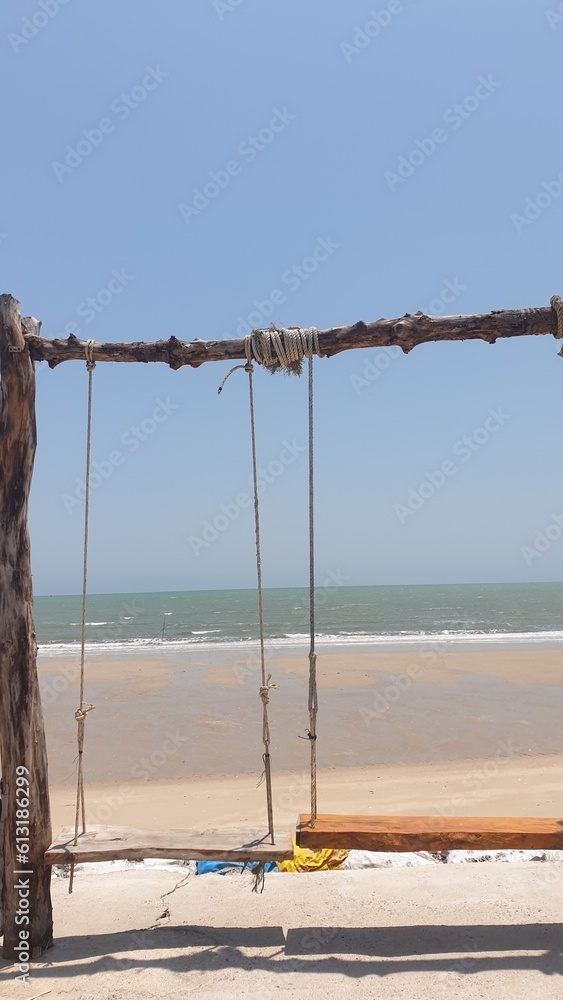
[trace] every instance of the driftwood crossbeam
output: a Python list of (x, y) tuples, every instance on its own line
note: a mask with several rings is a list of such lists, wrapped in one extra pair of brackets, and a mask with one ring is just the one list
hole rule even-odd
[[(418, 313), (391, 320), (381, 319), (367, 323), (361, 321), (349, 326), (337, 327), (318, 331), (318, 341), (323, 355), (330, 357), (347, 350), (378, 347), (398, 346), (406, 354), (419, 345), (430, 342), (480, 340), (493, 344), (499, 339), (524, 336), (547, 335), (557, 336), (557, 315), (551, 307), (534, 309), (506, 310), (479, 315), (431, 317)], [(245, 339), (210, 341), (195, 340), (187, 342), (172, 336), (168, 339), (149, 343), (117, 343), (95, 344), (93, 360), (103, 362), (159, 362), (168, 364), (173, 370), (185, 366), (198, 367), (205, 362), (241, 360), (245, 358)], [(32, 361), (47, 361), (51, 369), (68, 360), (85, 360), (85, 344), (72, 335), (67, 339), (44, 339), (39, 334), (36, 321), (23, 319), (24, 339)]]
[[(3, 955), (25, 967), (28, 958), (40, 956), (51, 944), (53, 931), (50, 886), (52, 855), (47, 752), (36, 664), (37, 647), (34, 622), (29, 533), (27, 516), (36, 445), (35, 390), (34, 362), (46, 361), (52, 369), (64, 361), (85, 361), (85, 343), (72, 335), (66, 340), (41, 338), (39, 321), (21, 317), (19, 302), (9, 295), (0, 295), (0, 760), (2, 765), (1, 832)], [(398, 346), (405, 353), (426, 342), (482, 340), (492, 344), (500, 338), (545, 335), (561, 336), (561, 318), (553, 307), (499, 311), (484, 315), (429, 317), (419, 313), (392, 320), (381, 320), (318, 331), (319, 350), (328, 357), (353, 349)], [(173, 336), (153, 343), (94, 344), (94, 362), (162, 362), (174, 369), (216, 361), (236, 361), (245, 358), (245, 340), (184, 341)], [(474, 842), (486, 847), (486, 832), (493, 821), (488, 822)], [(371, 827), (361, 834), (373, 843), (380, 834)], [(137, 850), (127, 842), (125, 850)], [(307, 838), (302, 824), (300, 836)]]

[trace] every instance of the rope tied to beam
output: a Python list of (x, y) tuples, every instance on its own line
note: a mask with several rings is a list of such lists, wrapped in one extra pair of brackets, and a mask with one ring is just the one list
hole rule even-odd
[[(553, 295), (550, 300), (550, 304), (556, 315), (557, 325), (556, 339), (563, 339), (563, 302), (559, 295)], [(559, 356), (563, 357), (563, 346), (559, 352), (558, 351)]]
[(281, 369), (287, 374), (301, 375), (302, 371), (302, 362), (305, 357), (310, 358), (313, 351), (320, 357), (324, 356), (320, 348), (317, 329), (313, 327), (306, 329), (298, 327), (283, 328), (279, 329), (272, 324), (268, 330), (254, 330), (246, 339), (250, 339), (251, 353), (257, 363), (266, 368), (273, 373)]
[(91, 339), (87, 341), (85, 346), (86, 362), (86, 368), (88, 373), (92, 373), (96, 366), (93, 357), (93, 350), (95, 341)]
[(301, 375), (303, 358), (310, 358), (313, 352), (320, 357), (325, 357), (320, 348), (317, 329), (313, 327), (306, 329), (295, 327), (278, 329), (272, 324), (268, 330), (260, 329), (253, 330), (245, 339), (246, 365), (238, 365), (232, 368), (223, 379), (218, 390), (220, 394), (228, 378), (237, 370), (248, 370), (253, 360), (272, 373), (282, 371), (286, 374)]
[[(80, 674), (79, 708), (76, 710), (78, 757), (74, 840), (72, 844), (77, 845), (80, 822), (82, 827), (82, 834), (86, 833), (83, 755), (85, 736), (85, 722), (88, 714), (95, 706), (84, 701), (85, 675), (86, 606), (87, 592), (88, 554), (90, 497), (91, 443), (92, 421), (92, 404), (93, 372), (96, 366), (93, 357), (94, 340), (88, 340), (85, 345), (86, 367), (88, 375), (85, 494), (82, 593)], [(72, 893), (74, 877), (74, 863), (71, 863), (69, 893)]]

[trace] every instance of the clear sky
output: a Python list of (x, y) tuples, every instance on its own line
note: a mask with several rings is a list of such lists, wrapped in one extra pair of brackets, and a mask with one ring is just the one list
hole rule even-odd
[[(1, 286), (43, 323), (42, 333), (112, 341), (233, 337), (258, 324), (334, 326), (417, 311), (459, 313), (542, 306), (563, 289), (563, 156), (561, 94), (563, 18), (557, 1), (411, 2), (204, 0), (193, 2), (5, 0), (0, 15), (4, 104), (0, 236)], [(427, 345), (404, 357), (380, 350), (354, 351), (316, 363), (317, 559), (320, 586), (332, 574), (348, 584), (561, 580), (563, 360), (548, 337), (503, 342)], [(93, 458), (99, 470), (92, 495), (90, 588), (98, 593), (254, 586), (252, 510), (246, 503), (250, 466), (246, 377), (238, 372), (217, 395), (225, 363), (172, 372), (160, 365), (98, 364), (95, 374)], [(36, 593), (76, 593), (80, 590), (86, 393), (86, 366), (73, 361), (52, 372), (38, 365), (38, 450), (30, 514)], [(256, 372), (259, 459), (269, 478), (262, 495), (264, 583), (271, 587), (306, 583), (306, 381)]]

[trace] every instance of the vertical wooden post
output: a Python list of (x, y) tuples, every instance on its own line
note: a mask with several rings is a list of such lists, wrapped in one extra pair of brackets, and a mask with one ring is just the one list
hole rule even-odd
[[(50, 868), (44, 864), (44, 854), (51, 842), (51, 827), (46, 744), (36, 664), (37, 645), (34, 626), (30, 548), (27, 515), (36, 444), (34, 367), (23, 337), (19, 303), (9, 295), (0, 295), (0, 736), (0, 756), (3, 786), (1, 819), (3, 850), (2, 878), (3, 956), (18, 961), (25, 969), (26, 944), (29, 957), (39, 957), (52, 943), (52, 911), (50, 893)], [(39, 332), (39, 324), (32, 320), (28, 332)]]

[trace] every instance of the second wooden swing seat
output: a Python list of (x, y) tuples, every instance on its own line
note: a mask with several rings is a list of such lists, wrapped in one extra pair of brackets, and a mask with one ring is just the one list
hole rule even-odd
[[(316, 806), (316, 720), (317, 708), (314, 603), (312, 350), (320, 355), (315, 331), (284, 331), (286, 358), (276, 347), (275, 334), (271, 335), (281, 367), (289, 368), (291, 347), (301, 337), (300, 355), (309, 358), (309, 543), (310, 571), (309, 736), (311, 752), (311, 812), (297, 817), (296, 846), (313, 850), (338, 849), (392, 852), (471, 850), (540, 850), (563, 849), (563, 818), (543, 818), (408, 816), (378, 816), (318, 814)], [(65, 829), (45, 854), (45, 862), (52, 865), (160, 858), (183, 860), (207, 860), (247, 862), (281, 861), (294, 858), (291, 832), (274, 833), (269, 746), (270, 739), (267, 711), (270, 678), (265, 675), (260, 546), (251, 354), (262, 364), (260, 353), (267, 346), (265, 331), (255, 331), (262, 336), (255, 344), (253, 335), (247, 339), (247, 364), (243, 367), (249, 375), (252, 455), (254, 475), (256, 544), (262, 673), (262, 686), (264, 759), (268, 812), (268, 829), (266, 833), (241, 829), (196, 831), (176, 830), (161, 832), (110, 826), (85, 826), (83, 786), (81, 779), (84, 716), (93, 707), (84, 705), (82, 669), (79, 720), (79, 786), (75, 829)], [(86, 488), (87, 496), (89, 479), (93, 342), (89, 340), (86, 352), (89, 376)], [(82, 668), (84, 664), (84, 636), (88, 523), (88, 501), (86, 505), (83, 601)], [(82, 808), (83, 830), (78, 834), (79, 804)]]
[(312, 827), (310, 814), (302, 814), (298, 821), (296, 842), (299, 847), (320, 850), (325, 848), (390, 852), (410, 852), (421, 851), (436, 852), (456, 850), (538, 850), (563, 849), (563, 819), (555, 818), (466, 817), (416, 816), (370, 816), (318, 814)]

